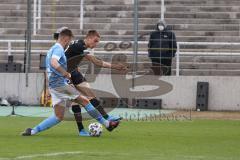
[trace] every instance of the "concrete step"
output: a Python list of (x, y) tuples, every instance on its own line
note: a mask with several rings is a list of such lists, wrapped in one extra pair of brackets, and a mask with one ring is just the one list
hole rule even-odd
[(177, 30), (173, 30), (173, 31), (176, 35), (176, 37), (187, 36), (189, 36), (194, 37), (194, 36), (198, 37), (205, 36), (203, 37), (207, 36), (206, 37), (210, 36), (212, 37), (216, 37), (220, 36), (224, 38), (223, 36), (239, 36), (240, 34), (240, 32), (236, 30), (234, 31), (223, 31), (225, 30), (219, 31), (213, 31), (215, 30), (209, 31), (211, 30), (207, 31), (202, 31), (204, 30), (198, 31), (187, 31)]
[[(46, 48), (50, 48), (50, 46), (54, 43), (42, 43), (32, 42), (31, 45), (32, 49), (38, 49), (40, 50)], [(25, 43), (23, 42), (12, 42), (11, 45), (12, 49), (16, 50), (20, 49), (24, 49), (25, 47)], [(0, 42), (0, 48), (6, 48), (6, 50), (8, 46), (7, 42)]]
[[(188, 32), (195, 31), (200, 31), (207, 32), (211, 33), (209, 31), (213, 32), (213, 33), (218, 31), (223, 32), (229, 31), (231, 32), (235, 31), (239, 32), (240, 30), (240, 25), (238, 24), (221, 24), (223, 25), (217, 24), (169, 24), (173, 30), (174, 31), (179, 31), (183, 32), (187, 31)], [(124, 23), (126, 24), (119, 22), (121, 23), (84, 23), (84, 28), (91, 28), (99, 30), (133, 30), (134, 24), (132, 23)], [(62, 26), (67, 26), (72, 29), (79, 29), (79, 23), (66, 23), (62, 22), (60, 23), (55, 23), (54, 25), (57, 29), (58, 28)], [(141, 22), (138, 24), (139, 30), (154, 30), (156, 25), (157, 24), (149, 24), (141, 23)], [(50, 23), (42, 23), (42, 28), (47, 29), (52, 29), (53, 25), (54, 24)], [(13, 23), (12, 21), (11, 23), (6, 23), (2, 25), (9, 28)], [(16, 23), (16, 25), (23, 26), (26, 24), (24, 23)]]
[(238, 43), (240, 39), (240, 37), (236, 36), (181, 36), (177, 35), (177, 41), (180, 42), (230, 42), (228, 43), (234, 42)]
[[(240, 74), (240, 70), (217, 70), (211, 69), (212, 70), (207, 69), (205, 70), (201, 69), (203, 70), (193, 69), (181, 69), (179, 73), (180, 76), (239, 76)], [(172, 75), (176, 75), (176, 71), (174, 70), (172, 70)]]
[[(222, 25), (231, 24), (236, 24), (236, 25), (240, 23), (240, 20), (238, 19), (200, 19), (188, 18), (190, 19), (172, 18), (166, 18), (165, 20), (168, 25), (171, 24), (209, 24), (207, 25), (214, 24), (218, 24)], [(133, 19), (131, 18), (97, 18), (91, 17), (93, 18), (85, 17), (84, 20), (85, 23), (133, 23)], [(139, 23), (148, 24), (156, 24), (159, 20), (159, 18), (139, 18)], [(45, 21), (53, 21), (53, 19), (48, 18), (47, 17)], [(66, 19), (62, 20), (65, 21), (65, 20)]]
[[(183, 62), (180, 64), (180, 68), (183, 69), (207, 69), (224, 70), (239, 70), (240, 68), (240, 63), (204, 63), (188, 62)], [(174, 61), (172, 65), (173, 67), (174, 70), (176, 68), (176, 64)]]
[[(166, 12), (165, 15), (166, 18), (198, 18), (217, 19), (235, 19), (240, 17), (240, 12), (232, 12), (234, 13), (226, 12), (185, 12)], [(117, 17), (122, 18), (129, 17), (133, 17), (133, 13), (124, 11), (120, 12), (111, 12), (97, 11), (95, 12), (88, 12), (83, 15), (86, 17)], [(139, 12), (139, 17), (142, 18), (155, 18), (159, 17), (160, 19), (160, 13), (162, 12), (156, 11), (150, 11), (152, 12), (142, 11), (144, 12)], [(73, 14), (70, 13), (69, 15), (74, 16)], [(79, 15), (74, 15), (76, 16), (78, 16)], [(60, 12), (59, 15), (61, 15)], [(64, 16), (63, 14), (62, 16)]]
[[(187, 5), (189, 4), (202, 5), (221, 4), (226, 4), (240, 2), (237, 0), (217, 0), (219, 1), (211, 0), (201, 0), (197, 1), (187, 0), (169, 0), (165, 2), (167, 3), (165, 4), (183, 4)], [(94, 0), (89, 0), (84, 3), (86, 4), (94, 4), (98, 5), (107, 4), (131, 4), (132, 2), (132, 0), (121, 0), (117, 1), (113, 0), (98, 0), (97, 2)], [(43, 0), (42, 3), (45, 4), (79, 4), (79, 0), (67, 0), (55, 1)], [(0, 0), (0, 2), (4, 4), (19, 3), (25, 3), (28, 1), (26, 0)], [(157, 0), (139, 0), (139, 3), (142, 4), (147, 4), (151, 3), (155, 4), (159, 4), (162, 2)]]
[[(166, 24), (218, 24), (222, 25), (231, 24), (239, 24), (240, 22), (240, 20), (238, 19), (198, 19), (192, 18), (187, 19), (171, 18), (167, 18), (164, 20), (168, 23)], [(103, 17), (93, 18), (95, 17), (88, 18), (90, 17), (84, 17), (84, 23), (133, 23), (133, 18), (122, 18), (108, 17), (110, 18)], [(70, 18), (66, 17), (43, 17), (42, 20), (43, 23), (50, 23), (54, 22), (59, 23), (70, 23), (74, 22), (75, 23), (79, 23), (79, 17), (74, 17)], [(159, 18), (139, 18), (139, 23), (148, 24), (155, 24), (158, 22)], [(0, 16), (0, 20), (7, 20), (11, 21), (11, 19), (15, 19), (13, 21), (17, 20), (17, 18), (21, 18), (23, 17), (6, 17)], [(18, 20), (20, 21), (22, 19)]]
[(0, 4), (27, 4), (27, 0), (0, 0)]
[[(8, 40), (17, 39), (24, 40), (25, 39), (25, 35), (23, 34), (3, 34), (1, 35), (0, 36), (0, 40)], [(0, 29), (0, 33), (2, 30), (3, 29)]]
[[(219, 70), (209, 69), (205, 70), (201, 69), (181, 69), (180, 72), (180, 76), (239, 76), (240, 74), (240, 70)], [(99, 73), (98, 69), (94, 69), (94, 73), (103, 74), (118, 74), (120, 73), (114, 70), (110, 70), (105, 68), (102, 68)], [(144, 70), (137, 70), (137, 75), (146, 74), (154, 75), (151, 69), (152, 68), (147, 68)], [(174, 68), (172, 71), (172, 76), (174, 76), (176, 75), (176, 71)], [(131, 70), (130, 72), (127, 74), (131, 74)]]
[[(180, 66), (180, 75), (239, 75), (239, 69), (240, 63), (190, 63), (182, 62)], [(151, 63), (149, 59), (146, 57), (144, 57), (146, 61), (143, 62), (145, 63), (139, 63), (138, 66), (138, 70), (143, 72), (144, 71), (149, 70), (150, 66), (151, 68)], [(31, 64), (32, 69), (35, 71), (37, 71), (39, 67), (39, 56), (38, 54), (34, 54), (30, 57), (32, 57)], [(14, 56), (14, 62), (18, 62), (23, 64), (23, 54), (13, 54)], [(0, 55), (1, 62), (6, 62), (7, 62), (7, 55)], [(109, 74), (112, 73), (108, 70), (104, 70), (100, 72), (102, 73)], [(104, 60), (109, 61), (111, 61), (111, 57), (106, 58), (106, 55), (104, 59)], [(175, 64), (173, 60), (173, 75), (175, 71)], [(4, 59), (6, 59), (5, 61), (2, 60)]]
[[(84, 13), (84, 17), (133, 17), (133, 11), (107, 11), (109, 12), (101, 11), (95, 11), (93, 12), (86, 12)], [(42, 17), (80, 17), (80, 13), (77, 9), (77, 12), (73, 10), (74, 11), (68, 11), (68, 12), (60, 10), (61, 11), (48, 10), (46, 11), (42, 11)], [(20, 16), (27, 17), (27, 10), (18, 10), (12, 9), (14, 10), (0, 10), (1, 16)], [(140, 11), (139, 14), (140, 19), (142, 17), (151, 18), (151, 16), (155, 17), (157, 16), (159, 17), (160, 12), (158, 11)]]
[(240, 45), (220, 45), (216, 44), (212, 45), (214, 44), (209, 45), (205, 44), (200, 45), (200, 44), (198, 45), (194, 44), (188, 45), (190, 44), (186, 45), (182, 45), (182, 43), (180, 47), (181, 50), (196, 49), (196, 50), (207, 49), (211, 51), (212, 50), (216, 52), (220, 52), (220, 51), (224, 52), (226, 50), (238, 50), (240, 49)]
[(238, 12), (229, 13), (227, 12), (228, 13), (218, 12), (220, 13), (214, 12), (166, 12), (165, 15), (166, 18), (181, 18), (185, 19), (192, 18), (197, 18), (214, 19), (238, 19), (240, 17), (240, 13)]
[[(202, 36), (239, 36), (239, 31), (208, 31), (210, 32), (204, 31), (181, 31), (173, 30), (177, 37), (186, 36), (190, 36), (192, 37), (197, 36), (201, 37)], [(102, 35), (133, 35), (134, 33), (133, 28), (129, 27), (129, 29), (120, 29), (122, 28), (116, 29), (100, 29), (96, 26), (92, 25), (91, 29), (96, 29)], [(54, 33), (56, 30), (57, 29), (52, 29), (51, 30), (50, 25), (48, 29), (42, 29), (39, 31), (38, 31), (40, 34), (47, 35)], [(145, 29), (139, 29), (139, 35), (149, 35), (153, 30), (154, 29), (149, 29), (143, 28)], [(82, 35), (78, 33), (86, 34), (89, 29), (90, 28), (84, 27), (84, 32), (82, 33), (83, 32), (79, 29), (72, 29), (73, 33), (77, 35)], [(14, 33), (14, 29), (8, 29), (7, 31), (10, 33)], [(126, 28), (128, 27), (127, 25)], [(60, 24), (59, 26), (61, 26)], [(143, 25), (142, 27), (144, 27)]]
[[(239, 5), (240, 3), (238, 0), (217, 0), (219, 1), (211, 0), (201, 0), (197, 1), (185, 0), (178, 1), (180, 0), (169, 0), (165, 2), (167, 6), (168, 5), (186, 5), (184, 6), (193, 5), (227, 5), (225, 6), (234, 5)], [(91, 0), (87, 0), (89, 1), (85, 1), (85, 4), (91, 5), (89, 4), (98, 5), (110, 5), (108, 4), (115, 5), (131, 4), (134, 2), (131, 0), (121, 0), (117, 1), (113, 0), (97, 0), (99, 1)], [(77, 0), (67, 0), (55, 1), (43, 0), (42, 2), (43, 4), (56, 5), (62, 4), (63, 5), (71, 4), (74, 5), (79, 5), (81, 1)], [(142, 5), (160, 5), (161, 3), (161, 1), (151, 0), (139, 0), (139, 4)], [(27, 0), (1, 0), (0, 3), (3, 4), (13, 4), (17, 3), (21, 4), (23, 3), (27, 3)]]
[(216, 19), (200, 18), (189, 18), (185, 19), (179, 18), (166, 18), (165, 20), (167, 24), (218, 24), (222, 25), (231, 24), (239, 24), (240, 22), (240, 20), (238, 19)]
[(27, 10), (0, 10), (0, 15), (3, 16), (8, 16), (11, 17), (9, 16), (20, 17), (27, 17)]
[[(19, 52), (17, 53), (12, 53), (12, 54), (14, 57), (14, 62), (21, 62), (19, 61), (23, 62), (24, 58), (24, 53), (23, 52)], [(38, 54), (31, 54), (31, 61), (39, 61), (40, 56), (39, 52)], [(4, 61), (5, 62), (7, 62), (8, 58), (8, 57), (7, 53), (0, 53), (0, 59)]]
[(201, 5), (197, 6), (182, 6), (184, 5), (179, 6), (175, 6), (167, 5), (166, 7), (166, 11), (169, 12), (239, 12), (240, 8), (240, 6), (212, 6), (213, 5), (209, 6), (207, 5), (205, 6)]
[(7, 4), (1, 3), (0, 8), (0, 10), (9, 10), (7, 11), (16, 10), (27, 10), (27, 4), (22, 3), (24, 4), (19, 3), (11, 4)]
[[(172, 26), (173, 30), (190, 31), (239, 31), (240, 29), (240, 25), (238, 24), (221, 24), (223, 25), (219, 24), (168, 24)], [(145, 26), (148, 27), (152, 27), (150, 26)]]
[[(101, 11), (105, 10), (112, 11), (133, 11), (133, 5), (89, 5), (85, 4), (84, 6), (84, 10), (85, 12), (92, 11)], [(78, 5), (74, 5), (70, 4), (66, 5), (53, 5), (43, 4), (42, 7), (42, 11), (49, 11), (54, 10), (59, 11), (72, 11), (70, 12), (76, 11), (80, 11), (80, 6)], [(0, 9), (1, 10), (27, 10), (27, 5), (25, 4), (1, 4)], [(159, 11), (161, 10), (161, 6), (159, 4), (158, 6), (154, 5), (150, 5), (146, 6), (139, 6), (138, 10), (141, 11)]]
[[(240, 41), (240, 37), (238, 36), (192, 36), (182, 36), (177, 33), (177, 41), (180, 42), (230, 42), (234, 42), (238, 43)], [(104, 32), (100, 32), (101, 34), (101, 40), (108, 41), (129, 41), (135, 39), (132, 37), (134, 36), (130, 34), (128, 35), (120, 35), (115, 32), (111, 32), (115, 34), (112, 34), (108, 33), (104, 34)], [(0, 39), (21, 39), (25, 40), (24, 39), (25, 30), (20, 30), (11, 29), (7, 31), (4, 30), (6, 29), (0, 29), (1, 30), (5, 32), (3, 35), (0, 35)], [(40, 33), (36, 36), (32, 36), (32, 39), (39, 40), (52, 40), (52, 34), (55, 30), (52, 30), (52, 33), (51, 31), (47, 34), (44, 34), (38, 31), (37, 33)], [(148, 31), (145, 35), (145, 31), (143, 31), (139, 33), (144, 35), (138, 40), (143, 41), (148, 41), (149, 37), (149, 33)], [(76, 40), (78, 38), (84, 37), (85, 33), (83, 34), (82, 35), (80, 31), (79, 32), (75, 32), (75, 36)]]
[(0, 28), (4, 28), (7, 29), (13, 27), (17, 30), (17, 29), (21, 28), (19, 29), (26, 29), (27, 25), (27, 23), (25, 22), (7, 22), (3, 23), (0, 23)]
[[(235, 71), (228, 70), (218, 71), (212, 70), (208, 71), (204, 70), (197, 70), (189, 69), (191, 70), (183, 69), (185, 70), (180, 70), (180, 76), (238, 76), (240, 75), (240, 71), (238, 70), (233, 70)], [(40, 68), (38, 67), (31, 67), (30, 73), (42, 73), (43, 71), (38, 69)], [(110, 70), (106, 69), (102, 69), (99, 74), (112, 74)], [(149, 71), (141, 71), (137, 72), (138, 75), (145, 74), (147, 73), (152, 75), (154, 74), (150, 71), (152, 70), (147, 70)], [(176, 71), (174, 70), (172, 70), (172, 76), (174, 76), (176, 75)]]
[[(114, 12), (121, 11), (128, 11), (133, 12), (134, 8), (134, 5), (110, 5), (112, 4), (108, 5), (86, 5), (88, 4), (84, 5), (84, 12), (88, 12), (105, 11), (116, 11)], [(156, 11), (161, 12), (161, 5), (150, 5), (144, 6), (140, 5), (138, 8), (139, 11)], [(79, 11), (79, 8), (78, 9)]]
[[(239, 29), (240, 27), (237, 25), (203, 25), (205, 24), (199, 25), (191, 25), (185, 24), (183, 25), (173, 25), (174, 30), (172, 30), (176, 33), (177, 37), (188, 36), (193, 36), (191, 37), (198, 36), (238, 36), (239, 34)], [(134, 32), (128, 30), (133, 28), (132, 24), (122, 25), (117, 23), (113, 24), (96, 24), (92, 23), (90, 24), (84, 24), (84, 28), (98, 29), (108, 29), (108, 31), (102, 31), (107, 33), (104, 34), (109, 34), (110, 30), (115, 30), (110, 33), (114, 33), (114, 35), (121, 33), (127, 34), (131, 34)], [(17, 34), (21, 34), (19, 30), (20, 29), (24, 31), (25, 32), (26, 23), (20, 23), (8, 22), (6, 23), (1, 23), (0, 26), (2, 32), (6, 34), (14, 34), (14, 31), (18, 32), (17, 33)], [(48, 29), (52, 29), (47, 33), (43, 33), (43, 34), (47, 34), (52, 33), (56, 30), (56, 28), (63, 26), (67, 26), (74, 29), (78, 29), (79, 28), (79, 24), (72, 24), (68, 23), (67, 25), (64, 25), (64, 23), (54, 24), (48, 24), (42, 23), (42, 28)], [(149, 33), (152, 31), (155, 25), (154, 24), (148, 25), (140, 24), (139, 26), (140, 30), (140, 34), (142, 32)], [(15, 28), (17, 26), (20, 28)], [(141, 29), (145, 29), (143, 30), (141, 32)], [(116, 30), (121, 30), (119, 31), (114, 31)], [(10, 27), (14, 26), (14, 28)], [(80, 29), (79, 31), (76, 32), (80, 32)]]
[[(99, 0), (97, 1), (93, 0), (89, 0), (84, 2), (85, 5), (128, 5), (133, 4), (133, 1), (131, 0), (121, 0), (117, 1), (113, 0)], [(52, 5), (50, 4), (54, 5), (54, 4), (58, 5), (62, 4), (61, 5), (73, 4), (71, 5), (79, 5), (80, 3), (80, 1), (78, 0), (64, 0), (52, 2), (47, 0), (43, 0), (43, 4), (47, 4)], [(139, 4), (142, 5), (159, 5), (161, 4), (161, 0), (160, 2), (155, 0), (151, 1), (153, 0), (147, 1), (149, 0), (139, 0)]]
[[(129, 23), (131, 24), (114, 23), (113, 24), (101, 23), (85, 23), (84, 26), (84, 28), (90, 29), (103, 30), (133, 30), (133, 24)], [(79, 29), (79, 23), (67, 23), (69, 24), (63, 23), (55, 23), (54, 26), (57, 28), (59, 28), (63, 26), (66, 26), (72, 29)], [(153, 24), (146, 25), (148, 24), (141, 24), (141, 23), (137, 26), (139, 26), (139, 30), (149, 30), (149, 28), (152, 29), (155, 27), (155, 24), (151, 25)], [(53, 25), (53, 24), (49, 23), (42, 23), (42, 28), (47, 29), (52, 29)], [(11, 23), (8, 25), (11, 26)]]
[[(236, 45), (222, 45), (216, 44), (212, 45), (204, 44), (198, 45), (194, 44), (182, 45), (181, 43), (180, 48), (180, 52), (196, 52), (196, 54), (197, 54), (201, 52), (209, 52), (207, 53), (215, 52), (220, 54), (223, 53), (239, 53), (240, 51), (240, 46)], [(119, 42), (114, 42), (116, 46), (115, 45), (114, 51), (124, 51), (122, 52), (128, 51), (132, 51), (133, 49), (133, 42), (126, 40), (123, 41), (119, 40), (121, 41)], [(45, 50), (49, 49), (52, 44), (53, 43), (38, 43), (32, 42), (32, 49)], [(11, 44), (13, 50), (17, 50), (22, 49), (22, 51), (25, 47), (25, 46), (24, 42), (15, 42)], [(142, 51), (147, 52), (148, 46), (147, 47), (148, 43), (146, 40), (143, 44), (141, 41), (139, 41), (138, 48), (139, 51)], [(107, 46), (110, 47), (105, 43), (99, 42), (101, 43), (97, 46), (96, 51), (104, 51)], [(7, 46), (7, 42), (1, 42), (0, 45), (0, 49), (6, 49), (7, 51), (8, 44)], [(128, 47), (126, 48), (120, 48), (120, 42), (128, 43)], [(81, 37), (76, 37), (76, 39), (77, 39)], [(104, 40), (104, 39), (105, 38), (101, 39)], [(53, 39), (48, 39), (51, 40)]]
[[(197, 55), (195, 56), (180, 56), (180, 63), (192, 62), (195, 63), (232, 63), (230, 64), (235, 63), (240, 63), (240, 56), (228, 55), (230, 56), (203, 56)], [(172, 61), (176, 61), (175, 59)]]
[[(40, 52), (43, 51), (47, 52), (50, 48), (52, 46), (48, 47), (49, 44), (46, 44), (46, 46), (42, 47), (39, 46), (44, 44), (36, 44), (34, 45), (38, 47), (33, 47), (30, 49), (35, 50)], [(23, 52), (26, 50), (24, 46), (22, 47), (12, 47), (10, 52), (13, 53), (20, 51)], [(0, 45), (0, 49), (2, 53), (2, 51), (7, 52), (8, 50), (8, 49), (6, 45), (4, 46)]]
[(3, 23), (12, 22), (25, 22), (26, 23), (27, 22), (27, 18), (26, 17), (12, 16), (6, 16), (8, 17), (4, 16), (0, 16), (0, 22), (5, 22)]
[[(131, 30), (98, 30), (98, 32), (102, 35), (133, 35), (134, 32)], [(38, 32), (41, 34), (48, 35), (54, 33), (56, 29), (42, 29)], [(80, 29), (72, 29), (73, 33), (77, 35), (81, 35), (78, 33), (82, 33)], [(144, 33), (149, 33), (153, 30), (139, 30), (139, 34)], [(87, 32), (89, 28), (85, 30), (84, 30), (83, 34), (84, 36)], [(95, 28), (90, 28), (93, 29)]]
[[(14, 40), (12, 39), (20, 40), (24, 40), (25, 38), (25, 37), (24, 33), (20, 34), (5, 34), (0, 36), (0, 39), (7, 40)], [(37, 36), (32, 36), (32, 40), (51, 40), (53, 39), (52, 35), (35, 35)], [(76, 38), (79, 36), (75, 36)]]
[[(172, 11), (167, 11), (165, 15), (167, 19), (168, 18), (206, 18), (210, 19), (215, 18), (215, 19), (222, 18), (220, 19), (227, 18), (239, 18), (240, 16), (239, 9), (237, 8), (235, 9), (237, 10), (232, 13), (227, 11), (220, 12), (206, 11), (193, 11), (185, 12), (181, 10), (179, 11), (176, 10)], [(103, 10), (94, 10), (89, 12), (85, 11), (85, 17), (133, 17), (133, 11), (129, 10), (130, 11), (124, 11), (120, 10), (118, 11), (114, 10), (106, 12)], [(59, 17), (78, 17), (80, 16), (79, 9), (75, 10), (68, 10), (68, 12), (62, 9), (60, 11), (56, 9), (55, 11), (53, 10), (51, 6), (47, 9), (42, 11), (42, 16), (44, 17), (48, 17), (52, 15)], [(3, 10), (0, 10), (1, 15), (4, 16), (25, 16), (26, 18), (26, 9), (21, 10), (21, 8), (17, 9)], [(139, 17), (151, 18), (154, 17), (160, 17), (160, 10), (156, 9), (157, 10), (143, 11), (139, 10)]]
[(240, 4), (240, 2), (237, 0), (229, 0), (231, 1), (225, 0), (201, 0), (197, 1), (187, 0), (169, 0), (165, 2), (165, 5), (175, 5), (182, 6), (180, 5), (185, 6), (207, 6), (205, 5), (209, 6), (213, 6), (211, 5), (216, 6), (216, 5), (219, 6), (239, 6)]

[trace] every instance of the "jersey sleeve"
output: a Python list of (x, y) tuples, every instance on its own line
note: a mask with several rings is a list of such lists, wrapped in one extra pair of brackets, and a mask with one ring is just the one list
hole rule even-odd
[(58, 62), (63, 55), (64, 57), (64, 53), (61, 48), (56, 48), (53, 50), (52, 57), (53, 58), (54, 58), (58, 60)]
[(83, 55), (91, 54), (91, 51), (87, 49), (83, 50)]

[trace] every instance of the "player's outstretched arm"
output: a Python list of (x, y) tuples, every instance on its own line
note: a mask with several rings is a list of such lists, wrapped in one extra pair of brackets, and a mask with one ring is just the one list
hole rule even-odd
[(89, 61), (98, 66), (106, 68), (110, 68), (118, 70), (127, 70), (127, 66), (126, 66), (123, 64), (119, 63), (115, 64), (107, 62), (97, 58), (93, 55), (86, 55), (85, 58)]
[(111, 68), (122, 71), (126, 71), (128, 69), (127, 66), (123, 65), (125, 64), (120, 63), (114, 64), (112, 62), (111, 67)]

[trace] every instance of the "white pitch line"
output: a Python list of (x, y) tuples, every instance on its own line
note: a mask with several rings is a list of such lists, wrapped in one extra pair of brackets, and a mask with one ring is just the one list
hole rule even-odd
[[(20, 156), (12, 158), (0, 158), (0, 160), (14, 160), (29, 159), (41, 157), (52, 157), (64, 155), (70, 155), (85, 154), (90, 154), (105, 155), (109, 155), (113, 153), (108, 152), (110, 153), (106, 152), (89, 152), (79, 151), (75, 151), (73, 152), (60, 152), (52, 153), (40, 154), (28, 155), (24, 156)], [(119, 155), (129, 155), (124, 153), (123, 153), (119, 153)]]
[[(15, 160), (30, 159), (42, 157), (54, 157), (64, 155), (74, 155), (83, 154), (88, 155), (86, 154), (100, 155), (104, 156), (108, 155), (112, 155), (113, 153), (111, 152), (90, 152), (78, 151), (75, 151), (71, 152), (58, 152), (54, 153), (38, 154), (28, 155), (24, 156), (20, 156), (12, 158), (1, 158), (0, 156), (0, 160)], [(176, 155), (175, 158), (180, 159), (186, 159), (197, 160), (206, 158), (205, 156), (197, 155)], [(143, 156), (152, 157), (159, 157), (161, 159), (165, 156), (158, 153), (152, 154), (142, 154)], [(132, 154), (126, 153), (121, 153), (117, 152), (119, 153), (114, 153), (115, 156), (117, 155), (120, 156), (129, 156)], [(224, 160), (228, 158), (225, 157), (215, 156), (214, 159), (220, 160)]]
[(77, 151), (75, 152), (58, 152), (54, 153), (40, 154), (28, 155), (24, 156), (20, 156), (13, 158), (0, 158), (0, 160), (15, 160), (28, 159), (40, 157), (51, 157), (63, 155), (72, 155), (81, 154), (85, 152)]

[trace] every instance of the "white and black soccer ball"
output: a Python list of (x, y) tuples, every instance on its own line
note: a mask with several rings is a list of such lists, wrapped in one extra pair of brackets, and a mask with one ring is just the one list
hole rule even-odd
[(92, 123), (88, 126), (89, 130), (90, 137), (91, 136), (98, 137), (102, 134), (103, 130), (103, 128), (101, 124), (97, 122), (93, 122), (95, 123)]

